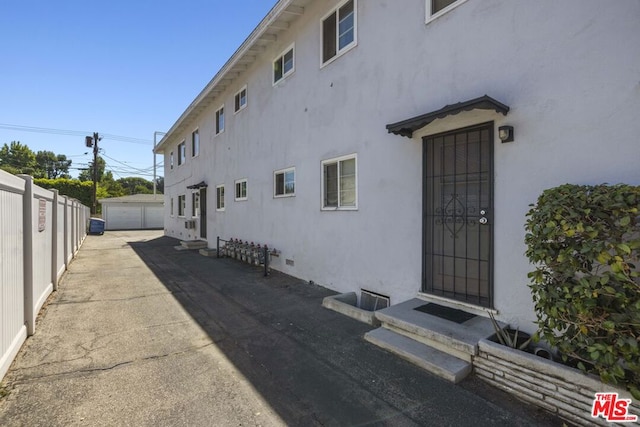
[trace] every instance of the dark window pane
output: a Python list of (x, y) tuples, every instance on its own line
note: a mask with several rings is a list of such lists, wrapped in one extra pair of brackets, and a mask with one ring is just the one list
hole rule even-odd
[(336, 162), (332, 164), (328, 164), (324, 166), (324, 207), (338, 207), (338, 166)]
[(432, 15), (445, 8), (456, 1), (457, 0), (432, 0), (432, 4), (431, 13)]
[(332, 14), (323, 21), (323, 63), (329, 60), (335, 56), (337, 52), (336, 49), (336, 30), (337, 32), (336, 24), (336, 14), (335, 12)]
[(280, 80), (283, 76), (283, 68), (282, 63), (283, 59), (282, 57), (280, 58), (274, 62), (274, 82), (276, 82)]
[(280, 174), (276, 174), (276, 183), (275, 181), (276, 189), (276, 195), (283, 195), (284, 193), (284, 186), (285, 188), (284, 179), (284, 174), (282, 173), (278, 173)]

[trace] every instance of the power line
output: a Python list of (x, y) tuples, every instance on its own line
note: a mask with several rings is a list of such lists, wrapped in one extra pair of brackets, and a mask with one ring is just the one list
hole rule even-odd
[[(94, 132), (87, 131), (83, 131), (47, 128), (0, 123), (0, 129), (14, 130), (28, 132), (63, 135), (78, 136), (92, 135)], [(146, 139), (108, 134), (100, 134), (105, 139), (138, 144), (147, 145), (153, 145), (153, 141)]]

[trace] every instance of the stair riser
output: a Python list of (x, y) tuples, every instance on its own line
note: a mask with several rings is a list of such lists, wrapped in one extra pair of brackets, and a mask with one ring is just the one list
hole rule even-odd
[(450, 338), (449, 341), (445, 343), (423, 336), (412, 333), (406, 330), (384, 322), (381, 326), (397, 333), (434, 348), (455, 357), (470, 363), (472, 362), (472, 355), (465, 350), (469, 350), (465, 345), (465, 348), (461, 350), (455, 347)]
[(399, 319), (377, 312), (376, 315), (381, 322), (383, 327), (393, 330), (415, 340), (437, 348), (442, 351), (449, 353), (457, 357), (470, 361), (472, 356), (477, 355), (477, 345), (472, 345), (466, 342), (458, 341), (447, 335), (443, 335), (431, 330), (419, 327), (413, 324), (407, 323)]
[(437, 376), (455, 384), (461, 381), (471, 373), (472, 369), (472, 366), (469, 362), (469, 366), (464, 370), (454, 373), (441, 368), (440, 366), (430, 363), (426, 360), (409, 353), (405, 352), (386, 342), (365, 334), (365, 340), (396, 355), (409, 362)]

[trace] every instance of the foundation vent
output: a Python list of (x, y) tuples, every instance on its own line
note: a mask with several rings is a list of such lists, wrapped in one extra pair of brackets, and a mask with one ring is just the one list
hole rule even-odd
[(361, 289), (360, 304), (360, 308), (369, 311), (374, 311), (388, 307), (389, 307), (390, 303), (390, 297), (373, 292), (367, 290)]

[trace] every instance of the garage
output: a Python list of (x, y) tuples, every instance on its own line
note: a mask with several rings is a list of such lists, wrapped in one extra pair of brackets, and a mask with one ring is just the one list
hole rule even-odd
[(164, 229), (164, 196), (160, 194), (156, 195), (150, 194), (138, 194), (128, 196), (100, 199), (99, 201), (102, 206), (102, 217), (105, 221), (105, 230), (131, 230), (154, 229)]

